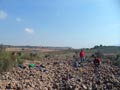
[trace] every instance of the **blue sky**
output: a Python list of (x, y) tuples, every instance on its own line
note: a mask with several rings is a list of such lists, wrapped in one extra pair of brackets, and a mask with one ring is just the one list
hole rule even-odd
[(52, 46), (69, 46), (75, 48), (92, 47), (95, 45), (103, 44), (104, 45), (120, 45), (120, 1), (118, 0), (0, 0), (0, 43), (5, 44), (19, 45), (23, 45)]

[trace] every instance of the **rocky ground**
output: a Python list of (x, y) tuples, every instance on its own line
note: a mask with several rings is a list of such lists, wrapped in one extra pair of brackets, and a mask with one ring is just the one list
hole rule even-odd
[(23, 64), (27, 67), (23, 69), (19, 67), (15, 68), (10, 72), (2, 73), (0, 76), (0, 90), (120, 90), (120, 68), (114, 66), (106, 65), (105, 64), (100, 67), (99, 73), (95, 73), (94, 71), (94, 67), (92, 63), (83, 63), (83, 65), (79, 68), (77, 69), (72, 66), (72, 60), (59, 60), (52, 59), (48, 60), (43, 60), (38, 62), (34, 62), (38, 67), (40, 65), (44, 67), (40, 68), (37, 67), (33, 68), (29, 68), (28, 65), (30, 63), (34, 63), (27, 61), (27, 62)]

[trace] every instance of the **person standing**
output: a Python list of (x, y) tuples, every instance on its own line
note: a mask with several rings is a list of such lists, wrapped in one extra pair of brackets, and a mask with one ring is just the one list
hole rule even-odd
[(81, 50), (80, 53), (80, 59), (82, 63), (83, 61), (84, 63), (85, 59), (86, 54), (84, 50)]

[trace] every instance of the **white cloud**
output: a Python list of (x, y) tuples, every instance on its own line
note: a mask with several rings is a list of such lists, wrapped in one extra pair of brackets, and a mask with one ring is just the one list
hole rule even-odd
[(21, 22), (22, 20), (22, 19), (18, 17), (19, 18), (16, 18), (17, 23), (18, 22)]
[(25, 28), (25, 32), (28, 34), (33, 34), (34, 32), (34, 30), (30, 28)]
[(0, 11), (0, 19), (5, 19), (7, 17), (7, 13), (1, 10)]

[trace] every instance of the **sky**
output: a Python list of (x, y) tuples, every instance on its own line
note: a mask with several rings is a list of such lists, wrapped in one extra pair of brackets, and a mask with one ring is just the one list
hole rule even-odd
[(3, 44), (18, 45), (49, 46), (58, 46), (62, 47), (66, 46), (76, 48), (88, 48), (93, 47), (96, 45), (120, 45), (120, 1), (118, 0), (0, 0), (0, 43)]

